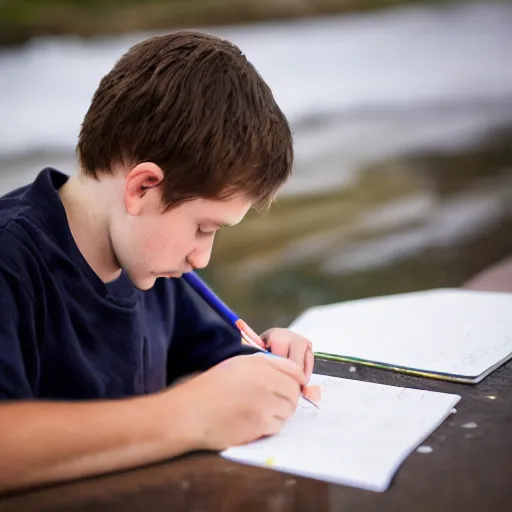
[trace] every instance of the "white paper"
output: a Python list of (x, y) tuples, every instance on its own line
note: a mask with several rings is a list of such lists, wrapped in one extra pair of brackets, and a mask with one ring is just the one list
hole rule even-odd
[(312, 340), (314, 351), (372, 361), (421, 370), (471, 377), (476, 377), (495, 365), (510, 357), (512, 353), (512, 294), (450, 289), (441, 289), (381, 297), (311, 308), (298, 318), (289, 328)]
[(251, 465), (262, 466), (294, 474), (376, 491), (386, 491), (395, 472), (408, 455), (420, 444), (444, 421), (461, 397), (454, 395), (395, 387), (313, 374), (312, 383), (322, 385), (322, 402), (319, 410), (309, 404), (301, 402), (296, 412), (279, 434), (246, 445), (230, 448), (221, 454), (226, 458)]

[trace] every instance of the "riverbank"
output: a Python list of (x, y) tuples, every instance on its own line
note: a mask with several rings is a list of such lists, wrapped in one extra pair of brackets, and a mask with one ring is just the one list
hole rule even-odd
[(432, 0), (428, 2), (421, 0), (220, 0), (115, 0), (108, 2), (102, 2), (95, 0), (68, 0), (64, 2), (57, 0), (4, 0), (0, 5), (0, 46), (21, 44), (36, 36), (61, 35), (77, 35), (82, 37), (119, 35), (133, 32), (169, 29), (180, 27), (225, 25), (284, 20), (366, 11), (411, 4), (431, 4), (446, 5), (456, 3), (468, 3), (472, 0)]

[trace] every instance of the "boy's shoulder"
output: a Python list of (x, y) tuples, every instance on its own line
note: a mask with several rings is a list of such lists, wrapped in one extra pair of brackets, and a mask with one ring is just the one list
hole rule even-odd
[(41, 211), (51, 202), (52, 180), (53, 169), (47, 168), (41, 171), (33, 182), (13, 190), (5, 194), (0, 197), (0, 231), (9, 231), (11, 224), (17, 222), (32, 221), (36, 223), (41, 216)]
[(0, 197), (0, 266), (12, 270), (21, 268), (40, 259), (49, 248), (49, 237), (55, 230), (56, 225), (67, 222), (65, 215), (52, 208), (52, 170), (46, 169), (39, 174), (34, 182), (30, 184), (12, 191)]
[(10, 193), (0, 199), (0, 262), (2, 266), (6, 263), (22, 263), (18, 258), (22, 255), (24, 251), (29, 249), (33, 241), (31, 217), (34, 215), (34, 208), (30, 203), (25, 200), (24, 195), (30, 186), (27, 186)]
[(26, 186), (19, 188), (8, 193), (0, 198), (0, 234), (7, 233), (12, 229), (11, 224), (24, 217), (30, 211), (31, 207), (30, 203), (26, 200), (26, 195), (32, 185), (26, 185)]

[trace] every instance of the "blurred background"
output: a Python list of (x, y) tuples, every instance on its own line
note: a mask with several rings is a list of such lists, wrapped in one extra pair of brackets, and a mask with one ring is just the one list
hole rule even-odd
[(241, 225), (220, 232), (210, 267), (204, 273), (221, 297), (257, 328), (287, 324), (308, 306), (351, 299), (437, 287), (458, 286), (480, 270), (512, 253), (512, 2), (369, 0), (0, 0), (0, 194), (32, 180), (42, 167), (53, 166), (69, 174), (76, 172), (74, 148), (81, 121), (99, 80), (131, 45), (149, 36), (178, 28), (199, 28), (227, 38), (239, 45), (270, 85), (293, 127), (296, 161), (293, 179), (283, 188), (276, 204), (266, 216), (251, 213)]

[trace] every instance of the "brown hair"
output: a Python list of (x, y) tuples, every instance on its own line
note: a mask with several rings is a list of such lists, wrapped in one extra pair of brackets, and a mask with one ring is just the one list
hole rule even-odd
[(83, 122), (76, 151), (82, 172), (96, 178), (102, 173), (111, 173), (116, 165), (133, 166), (146, 161), (154, 162), (163, 169), (165, 176), (162, 188), (162, 202), (167, 207), (172, 207), (190, 199), (201, 197), (212, 199), (227, 197), (235, 192), (243, 192), (261, 206), (267, 206), (278, 189), (290, 175), (293, 160), (292, 137), (287, 120), (276, 103), (269, 87), (236, 45), (211, 35), (194, 32), (178, 32), (146, 40), (132, 47), (101, 81)]

